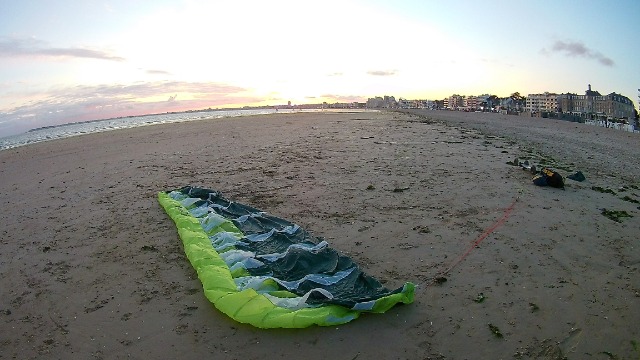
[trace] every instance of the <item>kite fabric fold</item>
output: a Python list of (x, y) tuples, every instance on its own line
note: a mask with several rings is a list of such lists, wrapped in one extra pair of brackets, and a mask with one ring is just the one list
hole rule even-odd
[(158, 200), (175, 223), (187, 256), (203, 285), (205, 295), (219, 310), (238, 322), (247, 323), (260, 328), (302, 328), (314, 325), (329, 326), (346, 323), (356, 318), (363, 312), (383, 313), (398, 303), (413, 303), (415, 285), (409, 282), (395, 290), (388, 290), (376, 279), (366, 274), (348, 257), (329, 247), (326, 241), (312, 236), (298, 225), (270, 215), (255, 208), (225, 199), (219, 192), (188, 186), (180, 189), (158, 193)]

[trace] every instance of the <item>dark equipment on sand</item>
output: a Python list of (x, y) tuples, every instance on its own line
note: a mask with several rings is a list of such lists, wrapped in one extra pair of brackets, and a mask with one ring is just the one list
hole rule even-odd
[(534, 176), (533, 181), (534, 184), (540, 186), (549, 186), (564, 189), (564, 178), (560, 174), (553, 170), (548, 168), (543, 168), (540, 173)]

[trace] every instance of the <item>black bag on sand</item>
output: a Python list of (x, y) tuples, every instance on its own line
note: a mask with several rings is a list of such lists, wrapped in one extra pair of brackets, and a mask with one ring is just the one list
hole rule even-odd
[(561, 188), (564, 189), (564, 178), (558, 173), (552, 170), (547, 168), (542, 168), (541, 173), (545, 176), (547, 185), (557, 188)]

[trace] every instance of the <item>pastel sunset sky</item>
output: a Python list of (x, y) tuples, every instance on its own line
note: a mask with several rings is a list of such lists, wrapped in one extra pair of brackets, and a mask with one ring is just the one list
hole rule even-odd
[(603, 94), (614, 92), (628, 96), (637, 106), (640, 83), (640, 1), (548, 0), (524, 1), (477, 0), (441, 1), (398, 0), (390, 1), (338, 0), (308, 1), (87, 0), (79, 1), (27, 0), (21, 1), (0, 0), (0, 137), (20, 133), (35, 127), (76, 121), (194, 109), (304, 103), (365, 101), (369, 97), (387, 95), (412, 99), (441, 99), (455, 93), (465, 95), (493, 94), (505, 97), (516, 91), (522, 94), (549, 92), (583, 94), (588, 84)]

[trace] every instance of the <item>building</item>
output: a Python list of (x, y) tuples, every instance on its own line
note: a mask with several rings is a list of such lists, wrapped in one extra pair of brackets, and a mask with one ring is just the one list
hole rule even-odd
[(369, 108), (397, 108), (398, 106), (397, 102), (393, 96), (383, 96), (385, 97), (380, 97), (370, 98), (367, 100), (366, 107)]
[(597, 97), (594, 102), (594, 107), (597, 114), (604, 114), (608, 117), (616, 119), (625, 119), (630, 120), (634, 118), (634, 106), (631, 100), (624, 96), (615, 93)]
[(467, 96), (463, 97), (463, 105), (466, 109), (470, 110), (474, 110), (478, 108), (481, 101), (480, 99), (479, 101), (479, 97), (471, 95), (472, 96)]
[(397, 103), (398, 103), (398, 107), (402, 109), (431, 109), (435, 107), (435, 105), (434, 101), (430, 100), (423, 100), (419, 99), (411, 100), (400, 98)]
[(460, 95), (456, 94), (453, 94), (447, 99), (446, 104), (446, 108), (456, 110), (460, 108), (465, 106), (464, 103), (464, 97)]
[(558, 111), (564, 113), (568, 113), (579, 116), (586, 119), (605, 119), (609, 120), (618, 119), (624, 119), (629, 120), (634, 119), (634, 106), (632, 101), (628, 98), (614, 92), (607, 95), (602, 95), (597, 91), (593, 91), (589, 84), (584, 96), (570, 93), (558, 95)]
[(486, 109), (492, 107), (489, 104), (489, 98), (492, 96), (487, 94), (477, 96), (473, 95), (462, 95), (454, 94), (446, 98), (436, 102), (434, 105), (435, 107), (453, 110), (459, 110), (470, 111)]
[(559, 107), (558, 104), (558, 94), (545, 92), (541, 94), (528, 94), (526, 100), (525, 106), (525, 110), (533, 114), (545, 112), (557, 112)]

